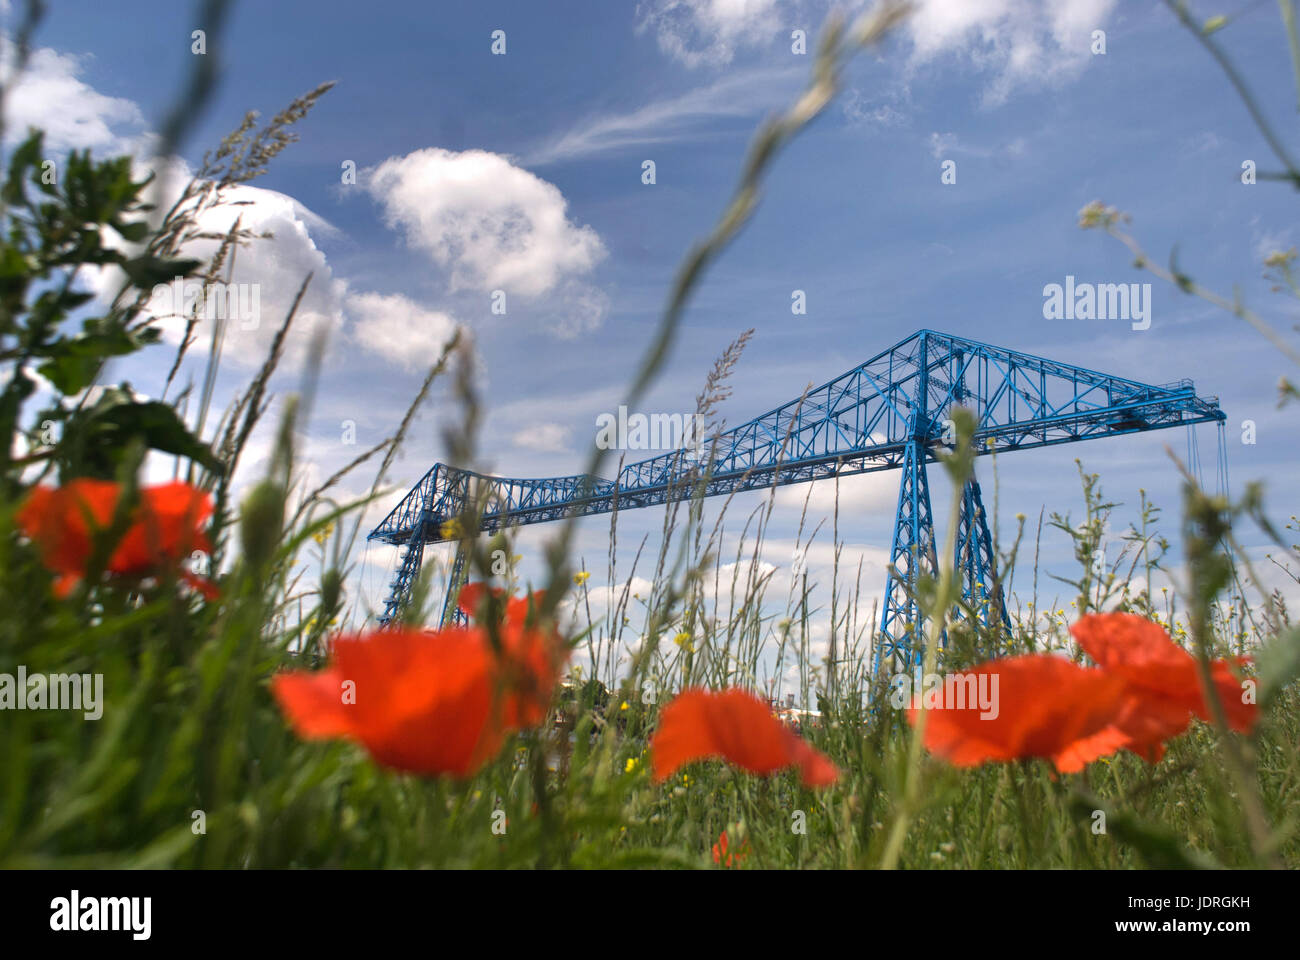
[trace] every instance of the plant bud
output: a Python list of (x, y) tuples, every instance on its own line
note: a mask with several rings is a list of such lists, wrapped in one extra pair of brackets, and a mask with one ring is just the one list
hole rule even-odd
[(331, 567), (322, 574), (320, 582), (320, 596), (321, 616), (327, 624), (337, 611), (342, 597), (342, 574), (337, 568)]
[(269, 562), (280, 539), (284, 515), (284, 495), (279, 486), (268, 481), (262, 481), (245, 499), (242, 506), (240, 524), (241, 543), (244, 555), (248, 563), (255, 568), (261, 568)]

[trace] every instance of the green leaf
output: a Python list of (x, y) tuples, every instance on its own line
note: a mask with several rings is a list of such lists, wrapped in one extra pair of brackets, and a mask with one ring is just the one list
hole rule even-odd
[(138, 402), (131, 398), (129, 391), (109, 386), (93, 407), (75, 414), (68, 419), (56, 454), (61, 478), (88, 476), (110, 479), (114, 477), (122, 459), (133, 445), (142, 444), (149, 449), (188, 458), (215, 472), (221, 472), (222, 464), (208, 447), (191, 434), (174, 409), (167, 404), (155, 401)]
[(46, 361), (38, 366), (37, 372), (46, 378), (65, 396), (76, 394), (87, 386), (93, 380), (100, 363), (100, 358), (94, 355), (68, 351)]
[(177, 277), (188, 277), (199, 266), (200, 261), (193, 259), (181, 259), (167, 260), (145, 255), (124, 261), (122, 267), (136, 288), (151, 291), (156, 285), (171, 282)]
[(120, 356), (134, 352), (142, 345), (138, 338), (120, 327), (106, 327), (101, 320), (91, 318), (84, 323), (86, 333), (73, 337), (60, 338), (39, 352), (48, 358), (37, 370), (47, 378), (65, 395), (75, 394), (90, 384), (104, 359), (111, 356)]
[(141, 437), (150, 449), (191, 459), (214, 471), (220, 471), (221, 464), (209, 447), (193, 436), (173, 408), (163, 402), (151, 402), (122, 404), (111, 407), (99, 420), (102, 424), (113, 427), (124, 441), (130, 437)]
[(3, 332), (8, 333), (15, 329), (14, 318), (21, 314), (28, 289), (38, 268), (33, 259), (14, 246), (7, 243), (0, 247), (0, 304), (3, 304), (6, 320)]
[(25, 207), (29, 205), (25, 193), (26, 170), (38, 164), (41, 158), (43, 133), (33, 129), (29, 136), (14, 152), (11, 158), (8, 178), (3, 190), (3, 198), (6, 204)]
[(18, 248), (6, 243), (0, 249), (0, 278), (7, 281), (16, 278), (25, 278), (37, 269), (34, 259), (23, 254)]
[(143, 242), (149, 234), (149, 221), (141, 220), (130, 222), (116, 222), (112, 224), (115, 230), (126, 240), (130, 242)]
[(1259, 688), (1259, 703), (1266, 706), (1277, 693), (1300, 675), (1300, 628), (1292, 628), (1277, 635), (1261, 649), (1257, 657)]
[(1106, 834), (1132, 847), (1148, 868), (1159, 869), (1215, 869), (1220, 867), (1208, 854), (1188, 848), (1177, 834), (1161, 826), (1145, 823), (1131, 813), (1109, 808), (1095, 797), (1079, 791), (1070, 797), (1070, 807), (1075, 816), (1086, 821), (1091, 821), (1095, 812), (1104, 813)]

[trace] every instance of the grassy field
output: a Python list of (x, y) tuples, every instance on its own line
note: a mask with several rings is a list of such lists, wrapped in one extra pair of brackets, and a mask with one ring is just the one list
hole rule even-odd
[[(51, 596), (49, 578), (27, 548), (14, 545), (2, 565), (6, 628), (2, 671), (104, 673), (103, 716), (94, 722), (67, 710), (9, 712), (2, 732), (6, 771), (0, 861), (6, 867), (65, 866), (708, 867), (721, 833), (746, 854), (736, 867), (1102, 867), (1297, 864), (1294, 796), (1300, 777), (1295, 686), (1271, 693), (1255, 734), (1245, 738), (1196, 720), (1155, 766), (1126, 751), (1101, 758), (1078, 773), (1057, 775), (1044, 758), (959, 769), (913, 748), (913, 731), (885, 695), (873, 701), (862, 671), (852, 660), (831, 672), (810, 663), (808, 688), (823, 717), (801, 733), (839, 767), (839, 781), (824, 789), (807, 788), (793, 771), (762, 778), (717, 760), (691, 764), (656, 783), (648, 740), (673, 693), (685, 686), (750, 687), (767, 645), (758, 615), (763, 588), (747, 592), (731, 617), (698, 616), (687, 630), (666, 611), (691, 607), (691, 596), (661, 608), (668, 617), (637, 672), (621, 677), (605, 704), (590, 683), (560, 701), (546, 721), (506, 739), (470, 776), (425, 777), (384, 769), (354, 743), (299, 740), (267, 687), (278, 670), (312, 667), (312, 653), (301, 652), (305, 624), (276, 630), (276, 590), (290, 566), (288, 553), (277, 549), (261, 572), (248, 552), (220, 582), (222, 597), (212, 603), (168, 583), (134, 590), (118, 606), (84, 614)], [(1248, 758), (1251, 789), (1267, 822), (1267, 846), (1253, 836), (1243, 797), (1223, 753), (1230, 748)], [(411, 732), (418, 738), (452, 738), (475, 714), (465, 710)], [(783, 633), (790, 657), (800, 657), (808, 626), (796, 620)], [(606, 641), (598, 628), (587, 635), (598, 661)], [(1018, 645), (1044, 635), (1018, 622)], [(1225, 649), (1240, 641), (1214, 633), (1208, 642)], [(97, 593), (108, 602), (124, 588), (104, 585)]]

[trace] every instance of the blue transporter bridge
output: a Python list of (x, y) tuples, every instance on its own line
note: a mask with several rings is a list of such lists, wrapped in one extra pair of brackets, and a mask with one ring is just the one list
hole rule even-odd
[[(975, 415), (974, 452), (983, 455), (1225, 420), (1216, 398), (1198, 397), (1190, 379), (1154, 386), (931, 330), (921, 330), (849, 371), (794, 400), (719, 435), (701, 460), (674, 451), (623, 467), (614, 479), (584, 475), (538, 479), (489, 477), (437, 463), (368, 537), (404, 548), (380, 621), (388, 623), (409, 600), (427, 544), (459, 540), (456, 522), (470, 503), (484, 504), (478, 531), (486, 534), (513, 525), (532, 524), (690, 499), (700, 489), (708, 496), (891, 469), (901, 472), (885, 599), (873, 655), (873, 673), (913, 670), (923, 655), (924, 617), (914, 597), (918, 577), (939, 573), (927, 470), (951, 441), (951, 410), (964, 406)], [(1008, 624), (979, 483), (972, 476), (962, 493), (955, 563), (966, 606), (991, 627)], [(465, 550), (458, 548), (443, 609), (444, 622), (458, 616), (454, 597), (464, 576)]]

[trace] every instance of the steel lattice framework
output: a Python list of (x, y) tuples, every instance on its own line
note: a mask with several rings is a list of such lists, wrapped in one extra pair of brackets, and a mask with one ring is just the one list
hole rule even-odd
[[(872, 667), (877, 673), (888, 664), (907, 668), (920, 663), (924, 620), (914, 595), (918, 577), (938, 572), (927, 468), (952, 441), (951, 411), (960, 405), (975, 415), (974, 451), (981, 456), (1226, 419), (1215, 398), (1199, 398), (1190, 379), (1154, 386), (930, 330), (922, 330), (797, 399), (710, 439), (707, 451), (676, 450), (623, 467), (614, 479), (585, 475), (538, 479), (495, 478), (436, 463), (368, 537), (405, 548), (380, 620), (387, 623), (408, 600), (427, 544), (460, 539), (456, 521), (471, 503), (480, 504), (479, 531), (610, 512), (688, 499), (701, 491), (707, 496), (898, 468), (902, 470), (885, 599)], [(955, 561), (966, 605), (989, 624), (1006, 623), (995, 557), (978, 483), (972, 477), (963, 492)], [(456, 616), (454, 595), (464, 574), (464, 550), (458, 550), (444, 607), (444, 619)]]

